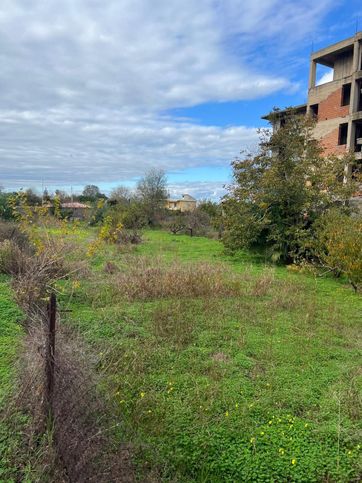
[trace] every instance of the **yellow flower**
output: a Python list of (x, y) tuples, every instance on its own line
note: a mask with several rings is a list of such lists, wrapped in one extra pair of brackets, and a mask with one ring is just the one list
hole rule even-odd
[(225, 414), (226, 417), (229, 417), (229, 411), (226, 411)]
[(265, 434), (264, 431), (261, 431), (260, 434), (261, 435), (263, 436)]
[(310, 425), (307, 423), (303, 426), (306, 428)]
[(297, 461), (296, 460), (294, 457), (291, 461), (291, 464), (294, 465), (295, 465)]
[(279, 448), (279, 452), (282, 456), (285, 452), (286, 451), (282, 448)]
[(238, 408), (239, 406), (237, 402), (235, 405), (235, 408)]
[(254, 443), (256, 439), (257, 438), (253, 437), (250, 439), (250, 443)]
[(140, 395), (141, 398), (144, 398), (145, 394), (144, 392), (141, 392)]
[(270, 420), (268, 424), (271, 425), (272, 424), (272, 420)]

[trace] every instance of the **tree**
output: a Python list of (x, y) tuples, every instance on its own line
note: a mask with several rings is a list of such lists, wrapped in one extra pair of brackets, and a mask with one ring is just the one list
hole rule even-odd
[(192, 211), (191, 211), (186, 214), (185, 225), (189, 232), (190, 236), (197, 235), (204, 235), (210, 227), (211, 222), (210, 217), (206, 212), (198, 208)]
[(145, 176), (139, 180), (136, 190), (136, 194), (142, 205), (149, 224), (155, 225), (161, 213), (164, 209), (165, 202), (167, 198), (167, 179), (164, 171), (159, 169), (152, 169), (147, 172)]
[(313, 137), (314, 122), (308, 118), (297, 116), (291, 111), (284, 127), (272, 134), (267, 130), (262, 130), (258, 154), (254, 156), (249, 155), (232, 163), (234, 182), (222, 202), (225, 231), (223, 239), (226, 248), (233, 249), (262, 247), (274, 261), (280, 260), (286, 262), (291, 261), (300, 256), (306, 240), (309, 236), (314, 222), (320, 215), (338, 202), (341, 206), (345, 206), (354, 188), (353, 182), (349, 179), (347, 183), (343, 183), (345, 165), (352, 162), (352, 155), (348, 154), (341, 159), (335, 156), (327, 157), (323, 156), (323, 148)]
[(112, 190), (110, 195), (109, 197), (109, 201), (113, 204), (128, 205), (131, 199), (131, 193), (129, 189), (127, 187), (123, 186), (118, 186)]
[(27, 202), (30, 205), (40, 205), (42, 200), (41, 199), (41, 198), (33, 189), (29, 188), (25, 191)]
[(95, 201), (100, 198), (106, 198), (106, 196), (100, 192), (100, 190), (98, 186), (94, 185), (86, 185), (83, 190), (82, 194), (79, 198), (85, 201), (87, 200), (90, 201)]

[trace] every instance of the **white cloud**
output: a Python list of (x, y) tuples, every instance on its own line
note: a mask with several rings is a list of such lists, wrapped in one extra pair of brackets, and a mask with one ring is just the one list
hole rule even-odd
[(333, 69), (329, 70), (331, 71), (328, 71), (321, 76), (321, 77), (316, 83), (317, 86), (333, 81), (333, 77), (334, 75)]
[(3, 184), (36, 183), (42, 178), (50, 182), (68, 183), (120, 181), (139, 175), (152, 164), (169, 170), (205, 165), (228, 163), (243, 146), (253, 144), (257, 138), (255, 129), (239, 126), (224, 128), (213, 126), (209, 127), (163, 114), (173, 108), (197, 105), (201, 103), (253, 99), (293, 87), (284, 75), (271, 75), (268, 62), (263, 70), (258, 67), (258, 60), (253, 61), (259, 42), (275, 53), (281, 36), (298, 41), (315, 27), (320, 12), (331, 4), (331, 0), (296, 2), (292, 0), (265, 0), (261, 3), (253, 0), (226, 0), (222, 2), (211, 0), (155, 0), (151, 3), (144, 0), (54, 0), (2, 0), (0, 7), (0, 179)]

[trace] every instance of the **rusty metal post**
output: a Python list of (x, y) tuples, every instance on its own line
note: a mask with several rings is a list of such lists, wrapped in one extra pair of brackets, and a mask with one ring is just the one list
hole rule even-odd
[(54, 384), (55, 346), (55, 339), (56, 317), (57, 305), (55, 293), (51, 293), (50, 298), (48, 305), (48, 328), (47, 335), (46, 358), (46, 395), (47, 401), (49, 405), (49, 409), (51, 409), (53, 392), (54, 388)]

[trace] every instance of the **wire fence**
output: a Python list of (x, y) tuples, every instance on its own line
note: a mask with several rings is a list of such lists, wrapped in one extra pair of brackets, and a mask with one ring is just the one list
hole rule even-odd
[(43, 360), (44, 374), (43, 392), (44, 410), (52, 425), (55, 448), (65, 469), (69, 482), (134, 482), (134, 474), (130, 458), (130, 449), (127, 443), (115, 443), (111, 433), (121, 424), (110, 417), (111, 412), (103, 398), (99, 396), (97, 389), (97, 379), (91, 367), (81, 340), (69, 329), (60, 323), (60, 313), (55, 294), (51, 293), (47, 309), (43, 316), (43, 335), (45, 343)]

